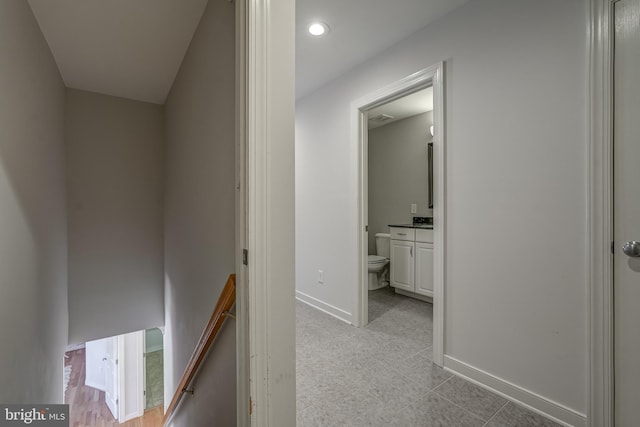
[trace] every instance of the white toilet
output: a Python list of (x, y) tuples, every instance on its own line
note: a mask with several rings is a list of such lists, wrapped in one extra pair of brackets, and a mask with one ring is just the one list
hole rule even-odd
[(388, 285), (388, 281), (387, 279), (389, 268), (390, 244), (390, 234), (386, 233), (376, 233), (375, 238), (377, 255), (368, 255), (368, 290), (374, 290), (382, 288)]

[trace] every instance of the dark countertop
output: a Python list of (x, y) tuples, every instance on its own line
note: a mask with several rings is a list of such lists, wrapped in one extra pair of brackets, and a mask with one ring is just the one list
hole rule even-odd
[(433, 225), (429, 224), (390, 224), (387, 226), (392, 227), (408, 228), (425, 229), (433, 229)]

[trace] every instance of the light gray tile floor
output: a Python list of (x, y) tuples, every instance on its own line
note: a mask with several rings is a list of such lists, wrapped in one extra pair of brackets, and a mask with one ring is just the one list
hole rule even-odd
[(369, 292), (369, 324), (363, 328), (353, 327), (299, 301), (296, 306), (297, 399), (297, 426), (302, 427), (316, 427), (351, 426), (355, 427), (422, 426), (461, 427), (472, 426), (485, 427), (559, 427), (559, 425), (445, 371), (432, 363), (432, 304), (395, 294), (392, 288), (386, 288)]

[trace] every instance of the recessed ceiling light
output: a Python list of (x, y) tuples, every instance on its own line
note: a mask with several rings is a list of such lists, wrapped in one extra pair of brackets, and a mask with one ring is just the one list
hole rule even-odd
[(327, 25), (321, 22), (312, 22), (308, 27), (308, 31), (311, 35), (316, 36), (321, 36), (327, 33), (329, 29)]

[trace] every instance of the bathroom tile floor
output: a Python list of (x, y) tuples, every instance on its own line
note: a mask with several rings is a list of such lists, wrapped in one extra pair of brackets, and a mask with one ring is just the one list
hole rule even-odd
[(364, 426), (397, 427), (424, 426), (461, 427), (471, 426), (485, 427), (550, 427), (559, 425), (441, 369), (432, 363), (432, 304), (395, 294), (392, 288), (387, 288), (369, 292), (369, 324), (363, 328), (353, 327), (303, 303), (297, 302), (296, 310), (297, 328), (297, 426), (302, 427)]

